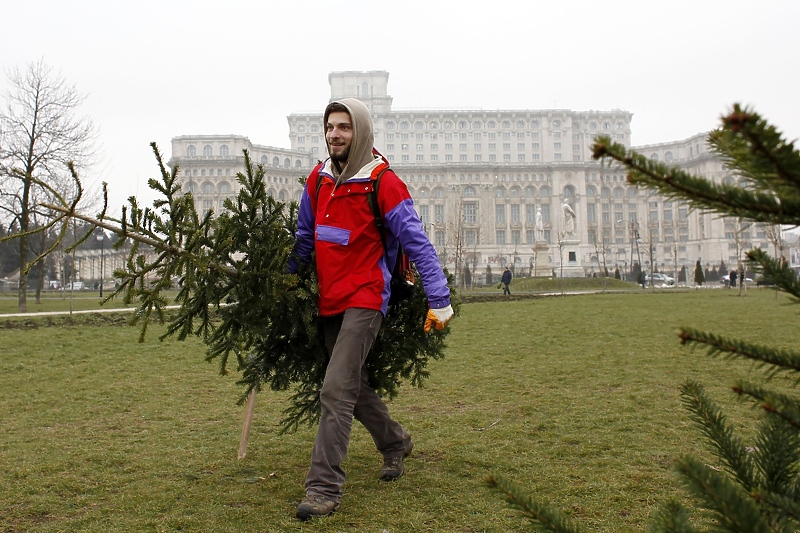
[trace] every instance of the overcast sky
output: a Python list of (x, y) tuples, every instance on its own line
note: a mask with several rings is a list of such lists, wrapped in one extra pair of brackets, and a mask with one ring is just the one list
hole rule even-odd
[[(296, 112), (322, 111), (331, 93), (326, 77), (334, 70), (387, 70), (395, 108), (628, 110), (633, 113), (632, 140), (634, 145), (680, 140), (717, 127), (719, 118), (735, 101), (752, 105), (793, 139), (800, 137), (800, 1), (674, 0), (669, 2), (570, 0), (459, 0), (349, 1), (259, 0), (238, 1), (176, 0), (117, 2), (106, 0), (0, 0), (4, 28), (0, 32), (0, 65), (6, 71), (41, 59), (88, 97), (78, 112), (91, 118), (98, 130), (103, 156), (83, 181), (90, 186), (109, 181), (111, 211), (116, 213), (129, 195), (152, 202), (146, 179), (159, 175), (148, 143), (155, 140), (168, 160), (173, 136), (203, 134), (239, 134), (259, 144), (289, 148), (287, 115)], [(7, 75), (0, 78), (0, 93), (7, 93)]]

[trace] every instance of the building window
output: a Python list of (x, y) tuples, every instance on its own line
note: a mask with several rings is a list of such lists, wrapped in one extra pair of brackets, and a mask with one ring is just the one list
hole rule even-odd
[(496, 231), (496, 244), (499, 245), (505, 245), (506, 243), (506, 233), (504, 229), (501, 229)]
[(445, 205), (434, 205), (434, 221), (439, 224), (444, 223), (445, 211)]
[(520, 231), (518, 230), (512, 230), (511, 232), (511, 236), (512, 240), (511, 244), (516, 245), (517, 245), (521, 244), (520, 237)]
[(429, 224), (429, 205), (419, 205), (419, 216), (424, 228)]
[(505, 206), (504, 204), (500, 204), (495, 206), (496, 208), (496, 223), (499, 224), (505, 224)]
[(203, 157), (211, 157), (213, 154), (213, 150), (211, 146), (212, 145), (205, 145), (203, 149)]
[(512, 224), (516, 224), (520, 223), (520, 205), (518, 204), (512, 204), (511, 207), (511, 222)]
[(196, 157), (196, 147), (193, 145), (189, 145), (187, 148), (187, 156), (190, 157)]
[(475, 224), (477, 219), (476, 212), (477, 214), (477, 204), (473, 203), (464, 203), (462, 207), (463, 217), (463, 222), (469, 224)]

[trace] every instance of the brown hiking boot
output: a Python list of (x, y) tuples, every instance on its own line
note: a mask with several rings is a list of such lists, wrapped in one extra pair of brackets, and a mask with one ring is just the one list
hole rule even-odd
[(404, 466), (403, 459), (407, 457), (411, 454), (414, 445), (413, 440), (409, 437), (405, 452), (403, 454), (385, 457), (380, 477), (381, 481), (394, 481), (403, 475), (404, 471)]
[(297, 507), (296, 517), (302, 520), (307, 520), (311, 518), (328, 516), (339, 508), (339, 503), (333, 501), (328, 499), (323, 496), (315, 494), (307, 494)]

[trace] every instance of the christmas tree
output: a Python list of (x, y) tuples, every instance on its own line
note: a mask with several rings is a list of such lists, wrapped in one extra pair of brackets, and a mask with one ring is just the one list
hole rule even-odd
[[(207, 347), (206, 359), (217, 361), (223, 374), (232, 366), (241, 373), (242, 401), (253, 391), (265, 387), (278, 391), (294, 390), (282, 424), (283, 431), (295, 429), (299, 424), (319, 419), (319, 394), (328, 359), (318, 326), (316, 279), (313, 266), (305, 266), (296, 274), (290, 274), (286, 268), (294, 243), (298, 205), (281, 203), (266, 193), (263, 165), (254, 166), (245, 150), (245, 172), (236, 175), (241, 188), (236, 197), (224, 200), (224, 209), (217, 217), (211, 212), (197, 213), (191, 195), (182, 193), (178, 180), (179, 167), (167, 169), (156, 146), (152, 144), (162, 177), (149, 180), (149, 187), (161, 195), (150, 207), (141, 208), (132, 196), (118, 219), (106, 216), (106, 208), (95, 218), (75, 212), (75, 204), (47, 205), (59, 214), (48, 227), (63, 226), (73, 217), (116, 234), (115, 248), (131, 244), (126, 267), (113, 273), (120, 282), (118, 288), (105, 299), (121, 297), (125, 303), (138, 305), (132, 322), (140, 324), (142, 340), (152, 319), (167, 325), (162, 337), (175, 336), (182, 341), (192, 334), (202, 338)], [(366, 363), (372, 385), (380, 396), (393, 398), (404, 381), (420, 387), (427, 376), (427, 362), (443, 357), (448, 327), (425, 334), (422, 327), (429, 307), (421, 282), (417, 281), (411, 297), (391, 305)], [(171, 302), (164, 293), (177, 282), (179, 290)], [(458, 313), (458, 303), (451, 283), (454, 311)], [(166, 309), (177, 303), (177, 310)]]
[[(708, 442), (711, 451), (720, 463), (716, 467), (690, 456), (679, 458), (677, 468), (694, 502), (703, 511), (695, 515), (679, 501), (666, 502), (660, 507), (651, 531), (666, 532), (721, 531), (738, 532), (790, 532), (800, 528), (800, 397), (779, 392), (760, 382), (742, 380), (732, 385), (734, 393), (758, 406), (755, 438), (749, 447), (698, 382), (688, 381), (681, 388), (682, 401)], [(752, 110), (736, 105), (722, 120), (722, 126), (710, 134), (708, 141), (710, 147), (742, 181), (739, 186), (716, 183), (652, 160), (604, 137), (599, 137), (593, 147), (594, 158), (625, 165), (630, 183), (652, 189), (667, 197), (687, 202), (693, 207), (723, 215), (776, 225), (800, 226), (800, 153), (777, 130)], [(684, 326), (679, 333), (680, 343), (707, 348), (709, 355), (753, 360), (768, 378), (780, 372), (800, 373), (800, 353), (746, 342)], [(578, 526), (526, 494), (522, 488), (505, 479), (495, 476), (489, 481), (547, 531), (578, 532)], [(760, 248), (747, 252), (748, 262), (758, 271), (774, 280), (777, 288), (790, 294), (796, 303), (800, 301), (800, 284), (784, 257), (771, 257)]]

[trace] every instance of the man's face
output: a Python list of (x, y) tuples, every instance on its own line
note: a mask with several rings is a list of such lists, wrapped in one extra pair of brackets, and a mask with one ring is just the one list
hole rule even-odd
[(350, 116), (347, 112), (335, 111), (328, 116), (326, 127), (326, 139), (328, 143), (330, 155), (333, 160), (342, 163), (346, 163), (349, 156), (349, 152), (353, 136), (353, 130)]

